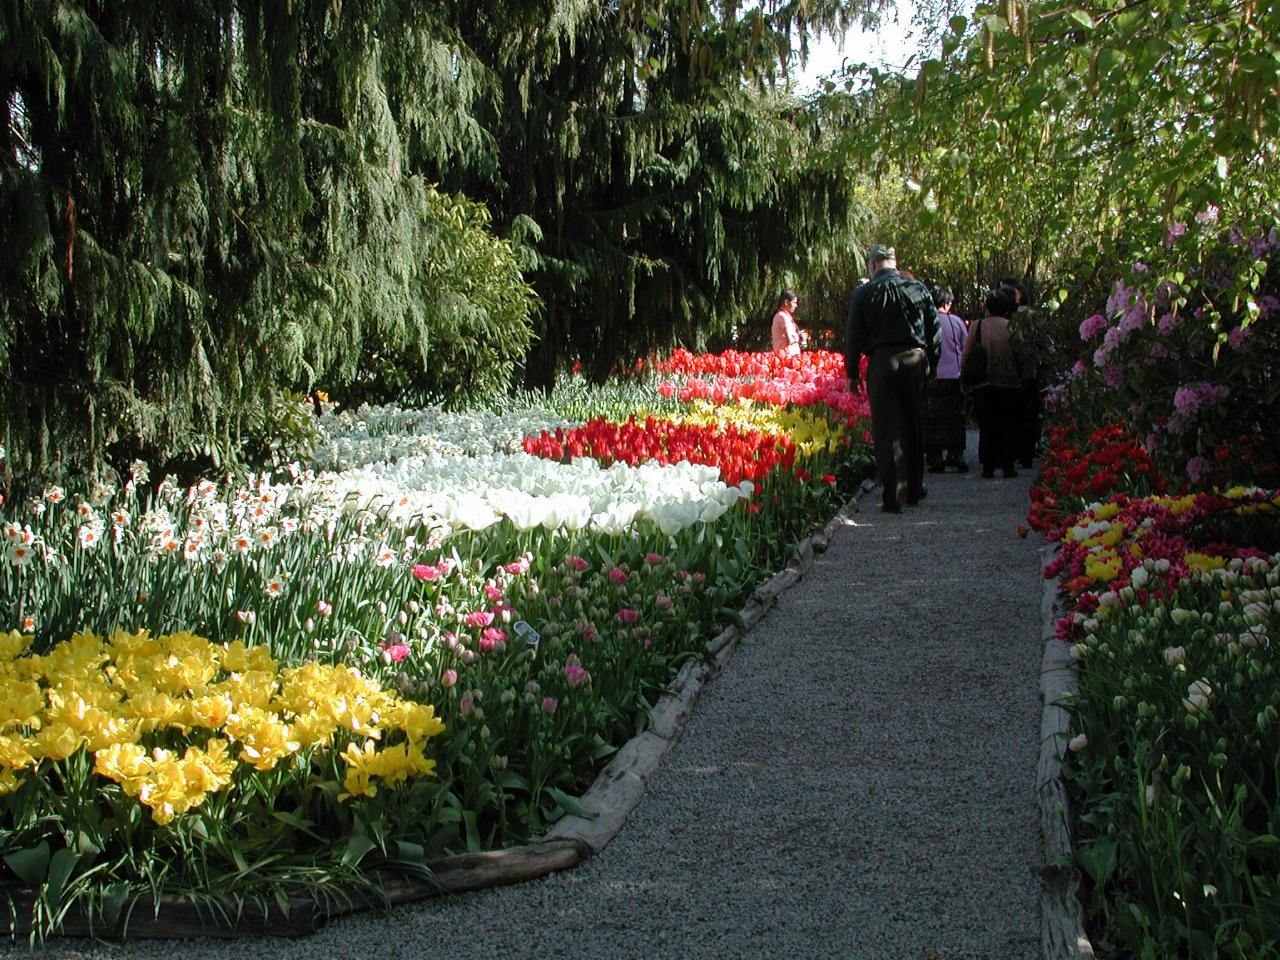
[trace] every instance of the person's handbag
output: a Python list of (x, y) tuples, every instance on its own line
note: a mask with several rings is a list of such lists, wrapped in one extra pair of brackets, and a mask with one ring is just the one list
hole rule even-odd
[(986, 382), (988, 378), (988, 358), (987, 351), (982, 342), (981, 318), (975, 331), (974, 342), (969, 351), (963, 358), (960, 375), (961, 385), (968, 387), (974, 387)]

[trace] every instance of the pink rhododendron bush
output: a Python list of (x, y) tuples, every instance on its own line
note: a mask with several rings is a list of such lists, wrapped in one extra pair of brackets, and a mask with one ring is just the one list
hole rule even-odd
[(314, 415), (312, 460), (240, 478), (156, 482), (139, 462), (121, 483), (37, 486), (0, 506), (0, 849), (5, 893), (38, 930), (55, 931), (67, 909), (83, 910), (107, 929), (150, 894), (379, 899), (380, 879), (397, 872), (426, 878), (431, 858), (534, 841), (568, 811), (611, 753), (648, 723), (649, 712), (685, 661), (696, 658), (798, 540), (831, 515), (870, 462), (854, 400), (826, 392), (828, 402), (763, 388), (753, 372), (743, 378), (760, 397), (667, 398), (657, 378), (596, 389), (573, 379), (540, 407), (473, 413), (371, 408)]

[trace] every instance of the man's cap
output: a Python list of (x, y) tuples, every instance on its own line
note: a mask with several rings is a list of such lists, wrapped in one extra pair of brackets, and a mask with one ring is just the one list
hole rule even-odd
[(889, 260), (896, 260), (896, 251), (894, 247), (880, 244), (873, 244), (868, 251), (868, 263), (872, 263)]

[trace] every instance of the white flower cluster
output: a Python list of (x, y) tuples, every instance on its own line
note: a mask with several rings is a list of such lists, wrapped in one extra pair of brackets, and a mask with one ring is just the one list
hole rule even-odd
[(479, 412), (451, 413), (436, 408), (404, 409), (394, 406), (362, 406), (354, 411), (330, 412), (318, 417), (315, 422), (321, 438), (316, 448), (314, 467), (321, 471), (340, 471), (369, 464), (394, 462), (407, 457), (435, 455), (459, 458), (520, 451), (523, 438), (560, 427), (569, 428), (577, 424), (536, 408), (502, 413)]
[(419, 516), (443, 519), (450, 527), (482, 530), (506, 516), (521, 531), (537, 528), (575, 530), (590, 526), (608, 534), (623, 533), (643, 518), (651, 521), (669, 536), (698, 522), (711, 523), (755, 488), (748, 480), (739, 486), (726, 486), (715, 467), (682, 463), (663, 467), (652, 463), (633, 467), (619, 462), (605, 469), (588, 457), (564, 465), (520, 452), (459, 458), (436, 455), (405, 457), (393, 463), (375, 463), (340, 473), (320, 475), (315, 482), (326, 490), (325, 499), (373, 508), (389, 505), (393, 516)]
[[(736, 503), (755, 492), (750, 480), (736, 486), (725, 485), (716, 467), (685, 463), (602, 466), (588, 457), (564, 464), (504, 448), (518, 445), (523, 431), (556, 425), (524, 415), (464, 415), (365, 408), (360, 412), (382, 437), (411, 437), (392, 428), (441, 429), (442, 434), (417, 434), (423, 446), (435, 436), (439, 447), (426, 454), (406, 455), (409, 444), (391, 445), (400, 455), (371, 460), (365, 455), (382, 441), (370, 435), (363, 449), (346, 434), (347, 453), (362, 463), (340, 471), (317, 472), (290, 465), (291, 478), (279, 483), (264, 473), (231, 490), (205, 479), (185, 490), (166, 479), (151, 507), (135, 516), (136, 501), (115, 502), (111, 488), (96, 489), (77, 505), (74, 522), (59, 521), (67, 495), (61, 487), (50, 487), (31, 505), (38, 529), (8, 521), (0, 525), (0, 544), (10, 565), (25, 566), (38, 557), (55, 566), (77, 551), (93, 551), (109, 540), (117, 551), (150, 558), (222, 565), (232, 556), (265, 553), (299, 532), (322, 535), (328, 555), (346, 563), (365, 556), (381, 567), (409, 561), (418, 538), (433, 542), (455, 530), (483, 530), (506, 517), (518, 530), (595, 530), (611, 536), (628, 532), (640, 522), (652, 523), (668, 536), (697, 524), (715, 522)], [(134, 464), (133, 477), (145, 477), (145, 467)], [(131, 493), (132, 480), (121, 493)]]

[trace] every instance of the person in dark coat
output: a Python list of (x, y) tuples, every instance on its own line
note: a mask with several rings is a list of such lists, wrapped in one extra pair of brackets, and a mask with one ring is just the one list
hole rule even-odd
[(861, 389), (860, 360), (864, 354), (868, 359), (866, 390), (872, 416), (872, 431), (878, 471), (882, 486), (882, 510), (897, 514), (904, 504), (915, 505), (927, 495), (924, 485), (924, 394), (926, 381), (937, 366), (941, 350), (941, 340), (934, 300), (924, 284), (899, 274), (894, 247), (875, 244), (868, 253), (869, 280), (854, 291), (848, 309), (844, 352), (850, 391)]

